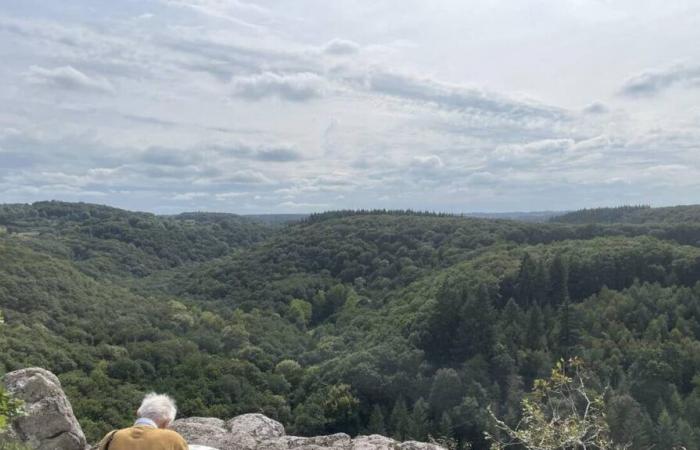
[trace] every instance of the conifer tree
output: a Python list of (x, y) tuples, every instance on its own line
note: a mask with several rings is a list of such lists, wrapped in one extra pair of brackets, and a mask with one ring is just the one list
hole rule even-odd
[(409, 438), (420, 441), (425, 441), (427, 438), (430, 425), (429, 420), (429, 405), (421, 396), (415, 403), (411, 414)]
[(552, 261), (550, 268), (550, 296), (552, 304), (559, 307), (559, 330), (558, 337), (560, 353), (566, 357), (570, 356), (572, 346), (574, 344), (573, 339), (571, 313), (572, 315), (569, 291), (568, 266), (561, 254), (557, 254)]
[(533, 304), (535, 299), (534, 296), (536, 289), (536, 277), (537, 267), (535, 262), (529, 253), (526, 252), (521, 260), (520, 268), (516, 284), (516, 299), (520, 305), (527, 306)]
[(549, 292), (551, 303), (554, 305), (561, 305), (569, 300), (569, 274), (568, 267), (564, 259), (560, 253), (557, 253), (554, 257), (550, 265), (549, 274)]
[(455, 437), (454, 430), (454, 424), (449, 414), (446, 410), (441, 416), (439, 423), (437, 432), (440, 439), (447, 440), (453, 439)]
[(541, 308), (537, 305), (529, 309), (528, 318), (528, 322), (526, 332), (526, 343), (529, 348), (533, 350), (545, 349), (547, 343), (545, 326), (543, 314)]
[(654, 449), (665, 450), (674, 450), (675, 446), (676, 430), (673, 420), (667, 410), (665, 408), (658, 417), (655, 436), (656, 445)]
[(390, 417), (390, 424), (392, 436), (398, 440), (406, 440), (409, 434), (410, 428), (410, 419), (407, 407), (403, 397), (399, 397), (396, 401)]
[(367, 427), (367, 429), (370, 434), (379, 434), (386, 435), (385, 419), (380, 404), (375, 404), (372, 410)]

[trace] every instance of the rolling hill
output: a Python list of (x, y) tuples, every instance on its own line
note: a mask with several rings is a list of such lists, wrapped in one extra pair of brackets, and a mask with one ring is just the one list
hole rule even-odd
[(384, 432), (403, 440), (444, 437), (488, 449), (483, 432), (492, 428), (487, 407), (512, 424), (518, 420), (519, 403), (536, 378), (546, 376), (559, 358), (577, 355), (586, 360), (595, 374), (595, 385), (607, 386), (608, 419), (616, 441), (641, 448), (681, 443), (689, 449), (700, 445), (700, 319), (700, 232), (691, 221), (691, 211), (663, 213), (664, 220), (641, 222), (625, 219), (631, 214), (652, 214), (645, 209), (615, 212), (617, 222), (572, 224), (576, 216), (545, 224), (399, 211), (343, 211), (312, 215), (299, 222), (271, 226), (258, 220), (227, 214), (191, 213), (168, 217), (137, 213), (97, 205), (42, 202), (33, 205), (0, 205), (0, 306), (6, 319), (0, 330), (0, 372), (36, 364), (58, 373), (91, 440), (113, 427), (126, 424), (141, 393), (152, 388), (174, 394), (184, 415), (229, 417), (246, 412), (262, 412), (283, 422), (292, 434)]

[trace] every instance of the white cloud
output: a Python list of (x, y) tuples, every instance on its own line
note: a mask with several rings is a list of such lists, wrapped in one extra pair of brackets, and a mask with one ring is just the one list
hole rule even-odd
[(275, 97), (286, 100), (299, 102), (309, 100), (323, 95), (324, 89), (324, 80), (317, 74), (306, 72), (287, 74), (278, 74), (269, 72), (249, 76), (233, 78), (231, 82), (234, 96), (249, 100), (257, 100), (268, 97)]
[(27, 79), (30, 83), (59, 89), (59, 90), (82, 91), (109, 92), (113, 92), (114, 88), (110, 82), (105, 79), (96, 77), (90, 77), (78, 70), (70, 66), (63, 66), (50, 69), (32, 65), (27, 73)]
[(415, 167), (426, 169), (435, 169), (443, 167), (443, 163), (440, 157), (436, 155), (428, 155), (426, 156), (417, 156), (413, 158), (412, 165)]

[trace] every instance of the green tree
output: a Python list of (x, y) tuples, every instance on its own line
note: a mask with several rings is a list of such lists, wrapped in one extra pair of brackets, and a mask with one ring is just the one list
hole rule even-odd
[(313, 315), (311, 303), (305, 301), (300, 299), (294, 299), (290, 302), (289, 309), (289, 316), (291, 320), (303, 329), (305, 329), (309, 323)]
[(429, 404), (421, 397), (414, 403), (410, 418), (409, 437), (414, 440), (423, 441), (427, 439), (430, 428), (429, 413)]
[(569, 270), (568, 265), (561, 253), (557, 253), (551, 261), (549, 271), (549, 292), (552, 305), (563, 305), (564, 303), (569, 301)]
[(438, 437), (442, 440), (448, 441), (454, 439), (455, 435), (454, 430), (454, 426), (453, 421), (449, 413), (446, 411), (441, 414), (439, 423), (437, 431)]
[(336, 384), (328, 387), (323, 405), (324, 416), (328, 419), (329, 423), (330, 431), (337, 432), (345, 430), (351, 432), (357, 431), (358, 425), (358, 412), (359, 402), (356, 397), (352, 394), (351, 386), (346, 384)]
[(390, 416), (390, 430), (393, 437), (401, 441), (405, 440), (409, 437), (411, 423), (405, 400), (400, 396), (395, 403)]
[(437, 371), (433, 379), (430, 391), (428, 402), (431, 410), (434, 417), (440, 417), (443, 411), (447, 411), (458, 405), (462, 398), (463, 394), (462, 383), (458, 373), (454, 369), (448, 368), (442, 368)]
[(461, 305), (457, 312), (459, 322), (451, 343), (451, 355), (453, 361), (462, 361), (477, 355), (491, 356), (493, 351), (496, 339), (494, 329), (495, 313), (492, 301), (486, 285), (480, 284), (474, 293), (470, 291), (462, 291), (462, 298)]
[(385, 435), (386, 433), (385, 418), (380, 405), (379, 404), (375, 404), (372, 409), (369, 419), (367, 427), (367, 431), (371, 434), (378, 434)]
[(304, 370), (297, 361), (286, 359), (279, 362), (275, 367), (275, 373), (282, 375), (292, 386), (296, 386), (301, 382), (304, 375)]
[(589, 379), (581, 360), (573, 359), (567, 362), (560, 361), (552, 371), (550, 378), (536, 380), (531, 395), (522, 401), (523, 418), (516, 428), (512, 428), (504, 422), (491, 414), (499, 434), (487, 433), (487, 438), (491, 440), (495, 449), (502, 449), (513, 446), (519, 446), (533, 450), (567, 450), (608, 449), (619, 448), (612, 441), (604, 410), (605, 404), (602, 394), (592, 391), (586, 384)]
[(526, 252), (521, 260), (520, 267), (516, 283), (516, 299), (519, 305), (529, 306), (535, 303), (536, 299), (536, 287), (537, 283), (536, 279), (537, 265), (530, 253)]

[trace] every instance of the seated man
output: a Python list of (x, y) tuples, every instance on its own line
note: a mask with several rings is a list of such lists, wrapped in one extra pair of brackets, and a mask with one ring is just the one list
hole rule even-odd
[(137, 411), (138, 418), (132, 427), (111, 432), (103, 438), (99, 445), (99, 450), (189, 450), (186, 442), (179, 434), (174, 431), (166, 429), (175, 418), (177, 410), (174, 401), (168, 396), (151, 393), (146, 395)]

